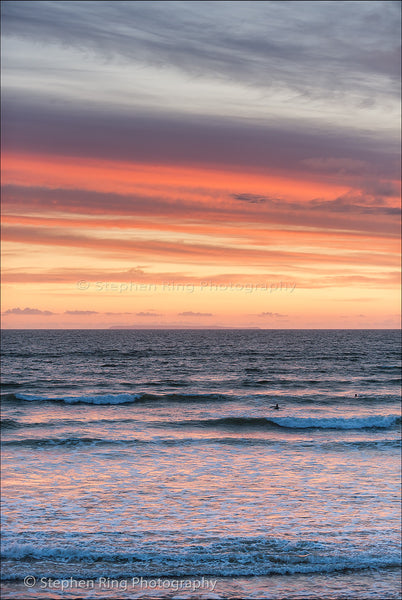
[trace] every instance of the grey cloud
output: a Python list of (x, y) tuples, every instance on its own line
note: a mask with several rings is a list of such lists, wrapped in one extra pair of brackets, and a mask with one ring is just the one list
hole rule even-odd
[[(258, 196), (246, 193), (231, 195), (234, 199), (239, 200), (253, 204), (263, 204), (268, 208), (272, 208), (284, 211), (288, 210), (304, 212), (319, 211), (323, 213), (358, 214), (368, 214), (390, 216), (399, 216), (402, 210), (398, 207), (388, 206), (383, 198), (360, 192), (356, 190), (332, 200), (313, 199), (309, 202), (301, 203), (290, 202), (283, 199), (266, 196)], [(378, 184), (377, 190), (383, 189), (386, 192), (390, 192), (392, 187), (384, 183), (384, 185)]]
[(57, 314), (51, 311), (36, 309), (37, 308), (32, 308), (26, 307), (28, 308), (21, 309), (19, 307), (6, 310), (3, 314), (8, 315), (8, 314), (21, 315), (35, 315), (50, 316), (55, 314)]
[(3, 27), (6, 34), (92, 51), (110, 60), (134, 60), (143, 64), (177, 67), (189, 74), (240, 79), (245, 82), (265, 87), (287, 86), (303, 95), (328, 95), (335, 90), (348, 94), (357, 90), (365, 102), (374, 102), (381, 95), (384, 81), (393, 81), (395, 93), (399, 94), (399, 3), (387, 1), (340, 1), (226, 2), (204, 0), (191, 2), (158, 1), (114, 2), (95, 1), (19, 2), (3, 1)]
[[(52, 103), (42, 96), (23, 98), (4, 91), (2, 105), (4, 151), (27, 152), (103, 159), (174, 164), (201, 165), (250, 166), (257, 169), (312, 171), (334, 169), (334, 165), (343, 165), (343, 176), (355, 176), (360, 169), (359, 176), (374, 178), (397, 178), (399, 174), (399, 143), (385, 137), (331, 126), (315, 129), (307, 122), (294, 123), (287, 122), (265, 123), (220, 117), (165, 114), (140, 111), (134, 113), (112, 107), (107, 109), (95, 105), (81, 106), (75, 102), (65, 106)], [(353, 175), (344, 166), (351, 160)], [(322, 157), (318, 160), (305, 157)]]
[(399, 186), (395, 183), (391, 181), (384, 181), (372, 179), (369, 179), (364, 182), (363, 187), (363, 192), (372, 196), (391, 197), (393, 196), (396, 197), (400, 196), (400, 184)]
[(330, 201), (312, 200), (309, 204), (309, 209), (329, 211), (334, 213), (369, 214), (380, 215), (401, 216), (401, 209), (398, 207), (386, 206), (382, 198), (376, 198), (370, 195), (358, 194), (351, 193), (337, 198)]
[(370, 165), (364, 161), (356, 159), (346, 158), (338, 158), (328, 157), (326, 158), (308, 158), (301, 161), (302, 166), (306, 166), (310, 169), (328, 174), (332, 174), (365, 175), (370, 173)]
[(289, 316), (283, 314), (272, 312), (263, 312), (257, 315), (257, 316), (261, 317), (278, 318), (283, 318)]
[(247, 202), (251, 204), (258, 204), (267, 202), (270, 198), (263, 196), (252, 194), (243, 193), (241, 194), (233, 194), (233, 198), (240, 201), (245, 202)]
[(63, 314), (74, 315), (90, 315), (99, 314), (98, 311), (86, 310), (68, 310)]

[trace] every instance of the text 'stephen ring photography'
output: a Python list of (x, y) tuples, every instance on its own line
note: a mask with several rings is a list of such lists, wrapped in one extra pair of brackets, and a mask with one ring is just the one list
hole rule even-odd
[(400, 375), (400, 2), (389, 0), (163, 0), (2, 0), (2, 38), (2, 487), (1, 597), (5, 600), (160, 600), (347, 600), (401, 600), (400, 451), (401, 444)]

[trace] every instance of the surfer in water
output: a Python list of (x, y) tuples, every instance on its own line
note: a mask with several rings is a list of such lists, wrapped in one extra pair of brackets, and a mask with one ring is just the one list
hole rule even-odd
[(279, 407), (278, 402), (276, 405), (272, 406), (273, 409), (277, 409), (278, 411)]

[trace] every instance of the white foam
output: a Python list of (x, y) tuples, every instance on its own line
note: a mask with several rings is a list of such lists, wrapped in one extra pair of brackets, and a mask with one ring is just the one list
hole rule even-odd
[(335, 429), (352, 429), (375, 428), (387, 428), (400, 422), (401, 416), (395, 415), (375, 415), (362, 417), (336, 418), (338, 417), (324, 418), (292, 417), (287, 417), (269, 418), (269, 421), (283, 427), (294, 428), (312, 428)]
[(159, 552), (140, 547), (123, 552), (100, 547), (98, 551), (86, 546), (39, 546), (32, 544), (15, 543), (3, 546), (2, 558), (19, 562), (27, 560), (50, 560), (58, 562), (60, 567), (66, 563), (100, 563), (103, 576), (105, 564), (108, 569), (118, 566), (125, 571), (132, 570), (133, 560), (137, 568), (148, 568), (151, 574), (157, 573), (161, 576), (184, 575), (208, 573), (209, 575), (238, 576), (308, 573), (328, 573), (346, 570), (356, 570), (372, 568), (398, 567), (400, 563), (400, 553), (390, 551), (380, 554), (372, 551), (342, 552), (329, 547), (321, 551), (309, 549), (306, 543), (304, 550), (281, 543), (276, 549), (245, 547), (234, 545), (228, 550), (208, 547), (194, 551)]
[(22, 400), (29, 401), (61, 401), (70, 404), (84, 403), (89, 404), (106, 405), (130, 403), (134, 402), (140, 398), (142, 394), (119, 394), (115, 395), (111, 394), (102, 395), (82, 396), (49, 397), (26, 394), (16, 394), (15, 397)]

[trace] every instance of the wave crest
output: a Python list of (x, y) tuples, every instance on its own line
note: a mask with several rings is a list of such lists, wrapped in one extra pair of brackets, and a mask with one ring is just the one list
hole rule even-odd
[(270, 428), (277, 427), (289, 429), (340, 429), (344, 430), (355, 429), (378, 428), (389, 428), (401, 422), (401, 417), (398, 415), (374, 415), (365, 417), (340, 417), (322, 418), (300, 417), (232, 417), (232, 416), (213, 419), (180, 421), (175, 424), (182, 426), (220, 427), (240, 429), (253, 428)]

